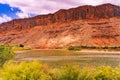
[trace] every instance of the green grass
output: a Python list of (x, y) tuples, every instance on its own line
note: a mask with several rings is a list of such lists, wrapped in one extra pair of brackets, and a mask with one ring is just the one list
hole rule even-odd
[[(11, 44), (7, 45), (7, 46), (11, 47), (13, 51), (18, 51), (27, 50), (31, 50), (31, 48), (23, 45), (24, 44), (15, 45), (17, 44)], [(6, 46), (5, 44), (4, 46)]]
[(14, 63), (10, 62), (4, 65), (2, 70), (1, 71), (0, 77), (4, 80), (120, 80), (120, 67), (113, 68), (109, 66), (92, 67), (87, 67), (81, 68), (80, 66), (76, 65), (77, 66), (68, 65), (62, 66), (58, 68), (54, 67), (55, 68), (51, 67), (47, 66), (49, 65), (42, 64), (36, 61), (32, 61), (34, 62), (28, 62)]
[(16, 51), (27, 50), (31, 50), (31, 48), (27, 47), (23, 47), (15, 46), (11, 48), (13, 49), (11, 50)]

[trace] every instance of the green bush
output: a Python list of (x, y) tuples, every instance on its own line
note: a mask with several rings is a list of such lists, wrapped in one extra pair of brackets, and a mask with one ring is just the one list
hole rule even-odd
[(19, 44), (19, 47), (24, 47), (24, 45), (23, 44)]
[(71, 66), (69, 65), (62, 68), (63, 75), (61, 80), (78, 80), (79, 74), (80, 72), (78, 71), (80, 71), (78, 66)]
[(119, 80), (120, 78), (120, 72), (119, 72), (115, 69), (114, 69), (111, 67), (106, 67), (105, 66), (97, 68), (98, 71), (96, 71), (95, 78), (97, 80)]
[(0, 66), (1, 66), (7, 61), (13, 58), (14, 54), (13, 50), (12, 52), (12, 47), (8, 46), (0, 45)]
[(91, 68), (85, 67), (87, 68), (82, 69), (81, 74), (80, 72), (79, 80), (120, 80), (120, 71), (117, 70), (120, 69), (120, 68), (113, 68), (109, 66), (100, 66), (102, 67)]
[(68, 46), (68, 50), (71, 50), (78, 51), (82, 49), (79, 47), (70, 46), (69, 48)]
[(92, 50), (90, 49), (95, 50), (93, 49), (98, 50), (103, 50), (107, 51), (105, 50), (111, 51), (112, 50), (116, 51), (120, 51), (120, 46), (109, 47), (107, 46), (102, 47), (90, 46), (71, 46), (66, 49), (71, 50), (75, 50), (75, 51), (84, 49), (88, 49)]
[(94, 77), (94, 73), (96, 70), (92, 68), (88, 67), (83, 67), (85, 68), (81, 69), (78, 79), (79, 80), (95, 80)]
[(2, 80), (120, 80), (120, 67), (114, 68), (113, 68), (109, 66), (93, 67), (94, 68), (90, 67), (86, 67), (82, 68), (79, 66), (72, 66), (70, 65), (62, 66), (58, 68), (50, 68), (49, 66), (42, 64), (38, 63), (40, 62), (35, 61), (33, 62), (27, 62), (15, 63), (9, 62), (3, 66), (3, 68), (0, 75), (1, 75)]
[(10, 62), (6, 65), (4, 65), (3, 69), (3, 73), (2, 71), (1, 75), (3, 79), (4, 80), (51, 80), (51, 78), (48, 74), (48, 72), (46, 66), (41, 64), (38, 62), (34, 62), (36, 61), (32, 62), (27, 62), (29, 63), (25, 62), (21, 62), (18, 66), (18, 64), (14, 64)]
[(68, 66), (64, 66), (59, 69), (52, 69), (50, 72), (50, 74), (52, 78), (52, 80), (78, 80), (79, 72), (79, 66), (74, 66), (66, 65)]

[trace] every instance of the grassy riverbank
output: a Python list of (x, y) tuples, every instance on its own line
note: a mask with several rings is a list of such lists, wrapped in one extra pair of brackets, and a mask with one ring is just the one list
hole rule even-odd
[[(40, 62), (36, 61), (32, 61), (26, 62), (28, 61), (24, 61), (17, 63), (18, 62), (8, 61), (11, 60), (14, 56), (13, 47), (9, 46), (0, 45), (0, 66), (1, 64), (0, 71), (0, 79), (3, 80), (120, 80), (120, 68), (119, 66), (113, 67), (115, 68), (108, 66), (99, 66), (97, 67), (89, 65), (85, 66), (77, 65), (69, 65), (55, 66), (50, 66), (46, 64), (41, 64)], [(59, 54), (61, 55), (61, 51)], [(42, 53), (45, 55), (47, 54)], [(73, 51), (68, 51), (71, 52)], [(92, 50), (94, 50), (93, 48)], [(50, 52), (49, 50), (48, 52)], [(52, 54), (54, 54), (53, 52)], [(68, 55), (67, 57), (69, 57)], [(49, 54), (50, 56), (50, 53)]]
[(115, 47), (117, 46), (113, 47), (107, 47), (109, 46), (100, 47), (90, 46), (92, 47), (86, 46), (71, 46), (66, 49), (71, 50), (78, 51), (86, 49), (89, 50), (97, 50), (101, 51), (99, 50), (108, 51), (120, 51), (120, 46)]
[(4, 66), (1, 71), (1, 74), (0, 75), (3, 80), (119, 80), (120, 78), (120, 67), (113, 68), (109, 66), (105, 66), (95, 67), (87, 66), (83, 68), (82, 68), (79, 66), (71, 65), (61, 66), (58, 68), (54, 67), (54, 68), (49, 66), (45, 64), (40, 64), (39, 62), (35, 61), (33, 62), (28, 62), (14, 63), (10, 62), (4, 65)]

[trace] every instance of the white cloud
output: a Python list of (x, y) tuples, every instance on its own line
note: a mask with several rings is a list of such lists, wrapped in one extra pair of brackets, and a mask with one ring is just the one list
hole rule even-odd
[(6, 22), (12, 20), (12, 18), (6, 15), (4, 15), (0, 17), (0, 23)]
[[(53, 12), (57, 9), (61, 7), (56, 3), (54, 1), (46, 0), (23, 0), (25, 1), (21, 0), (1, 0), (0, 3), (3, 3), (8, 4), (12, 7), (16, 7), (19, 8), (22, 12), (26, 13), (41, 14), (45, 12), (49, 13), (52, 12)], [(64, 6), (66, 7), (66, 5), (61, 5)]]
[(15, 14), (20, 18), (26, 18), (30, 17), (28, 13), (18, 12)]
[(109, 3), (117, 5), (120, 5), (120, 0), (75, 0), (75, 3), (76, 1), (79, 5), (81, 3), (83, 5), (93, 5), (94, 6), (102, 4)]
[(84, 5), (93, 5), (94, 6), (104, 3), (105, 0), (84, 0), (80, 2), (79, 2), (80, 0), (77, 1), (77, 0), (75, 1), (79, 3), (82, 3)]

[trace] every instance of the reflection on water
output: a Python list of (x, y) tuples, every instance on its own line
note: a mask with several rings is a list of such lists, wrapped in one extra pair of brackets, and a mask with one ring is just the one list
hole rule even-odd
[(73, 51), (59, 50), (32, 50), (28, 51), (16, 52), (16, 59), (17, 61), (28, 60), (26, 61), (38, 60), (42, 63), (44, 63), (55, 66), (57, 65), (72, 64), (84, 66), (88, 65), (95, 66), (103, 66), (101, 65), (114, 66), (112, 67), (116, 66), (119, 66), (120, 62), (120, 55), (107, 55), (103, 54), (105, 55), (98, 54), (100, 55), (96, 54), (89, 54), (89, 55), (87, 54)]

